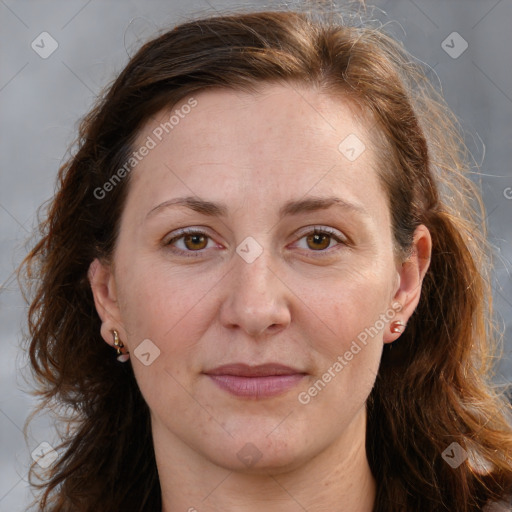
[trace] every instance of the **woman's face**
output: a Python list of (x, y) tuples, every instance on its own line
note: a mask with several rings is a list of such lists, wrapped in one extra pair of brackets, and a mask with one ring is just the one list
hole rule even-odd
[(348, 439), (364, 439), (365, 403), (375, 380), (384, 343), (397, 339), (389, 330), (390, 320), (406, 320), (415, 307), (417, 278), (395, 259), (387, 199), (376, 173), (378, 157), (370, 148), (369, 135), (348, 103), (311, 89), (280, 85), (265, 85), (258, 94), (220, 90), (201, 92), (173, 107), (176, 118), (166, 126), (170, 113), (162, 112), (144, 126), (134, 147), (140, 157), (133, 169), (112, 268), (101, 267), (107, 286), (93, 288), (103, 324), (103, 336), (111, 344), (110, 329), (117, 329), (128, 350), (139, 387), (151, 411), (154, 442), (231, 469), (256, 471), (260, 468), (289, 469)]

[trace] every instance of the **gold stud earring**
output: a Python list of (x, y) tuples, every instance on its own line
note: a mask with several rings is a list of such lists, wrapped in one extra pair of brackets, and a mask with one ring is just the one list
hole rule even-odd
[(121, 362), (126, 362), (129, 358), (129, 352), (125, 349), (124, 351), (124, 345), (119, 339), (118, 331), (114, 330), (111, 332), (113, 333), (114, 341), (114, 346), (116, 347), (117, 353), (117, 360)]
[(405, 326), (406, 324), (402, 321), (398, 320), (391, 323), (390, 329), (392, 333), (401, 333), (405, 330)]

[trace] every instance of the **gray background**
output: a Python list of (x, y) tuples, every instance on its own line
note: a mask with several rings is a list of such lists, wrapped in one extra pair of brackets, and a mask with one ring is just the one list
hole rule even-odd
[[(53, 194), (56, 172), (76, 134), (77, 121), (92, 105), (96, 95), (122, 68), (138, 43), (150, 37), (155, 30), (184, 21), (189, 14), (207, 14), (230, 7), (276, 8), (276, 3), (167, 0), (136, 1), (106, 0), (25, 1), (0, 0), (0, 285), (0, 448), (0, 511), (23, 511), (32, 497), (25, 478), (31, 453), (43, 440), (55, 445), (56, 436), (47, 417), (43, 416), (33, 423), (26, 446), (22, 433), (23, 424), (35, 401), (25, 390), (26, 358), (18, 349), (27, 311), (12, 271), (26, 252), (26, 241), (36, 224), (36, 209)], [(491, 240), (497, 255), (493, 286), (496, 306), (505, 336), (505, 351), (497, 366), (496, 381), (512, 381), (512, 281), (511, 277), (512, 239), (512, 154), (512, 89), (511, 42), (512, 0), (390, 0), (372, 3), (383, 11), (375, 10), (372, 16), (390, 24), (389, 31), (402, 40), (411, 53), (434, 69), (440, 79), (446, 100), (460, 120), (470, 149), (481, 166), (480, 180), (486, 207)], [(58, 42), (58, 49), (44, 60), (31, 48), (31, 43), (45, 30)], [(456, 59), (442, 48), (442, 42), (455, 30), (468, 42), (468, 49)]]

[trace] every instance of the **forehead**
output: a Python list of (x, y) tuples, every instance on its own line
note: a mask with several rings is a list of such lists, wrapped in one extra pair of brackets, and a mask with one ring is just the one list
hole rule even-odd
[[(247, 146), (251, 147), (251, 153), (273, 149), (277, 158), (281, 154), (287, 158), (313, 153), (316, 158), (326, 151), (340, 157), (338, 145), (346, 136), (358, 134), (361, 139), (366, 138), (366, 127), (361, 118), (360, 109), (347, 99), (337, 98), (301, 84), (265, 84), (259, 86), (256, 92), (247, 92), (222, 88), (201, 91), (191, 97), (182, 100), (169, 110), (162, 111), (149, 121), (139, 135), (139, 142), (148, 134), (154, 134), (160, 143), (162, 138), (170, 145), (187, 141), (198, 149), (205, 147), (210, 151), (224, 152)], [(219, 145), (229, 141), (229, 145)], [(190, 108), (192, 101), (195, 106)]]
[(338, 191), (343, 193), (345, 199), (357, 196), (373, 203), (372, 207), (379, 208), (370, 192), (379, 194), (376, 170), (376, 159), (365, 123), (353, 103), (308, 87), (289, 84), (265, 84), (254, 93), (223, 89), (206, 90), (185, 98), (168, 110), (162, 111), (148, 121), (138, 135), (134, 148), (142, 147), (151, 138), (153, 147), (134, 169), (131, 186), (139, 192), (150, 191), (154, 201), (169, 199), (169, 195), (196, 195), (218, 199), (229, 192), (253, 198), (257, 201), (273, 199), (280, 202), (311, 192), (316, 195)]

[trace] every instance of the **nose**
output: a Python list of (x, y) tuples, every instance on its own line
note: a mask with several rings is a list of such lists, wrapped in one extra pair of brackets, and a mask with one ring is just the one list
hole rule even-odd
[(277, 265), (273, 264), (266, 250), (253, 262), (249, 263), (235, 254), (234, 268), (226, 277), (228, 281), (225, 298), (221, 308), (221, 322), (226, 328), (233, 329), (239, 328), (252, 337), (257, 337), (270, 333), (274, 334), (284, 329), (289, 325), (291, 318), (289, 306), (292, 294), (276, 271)]

